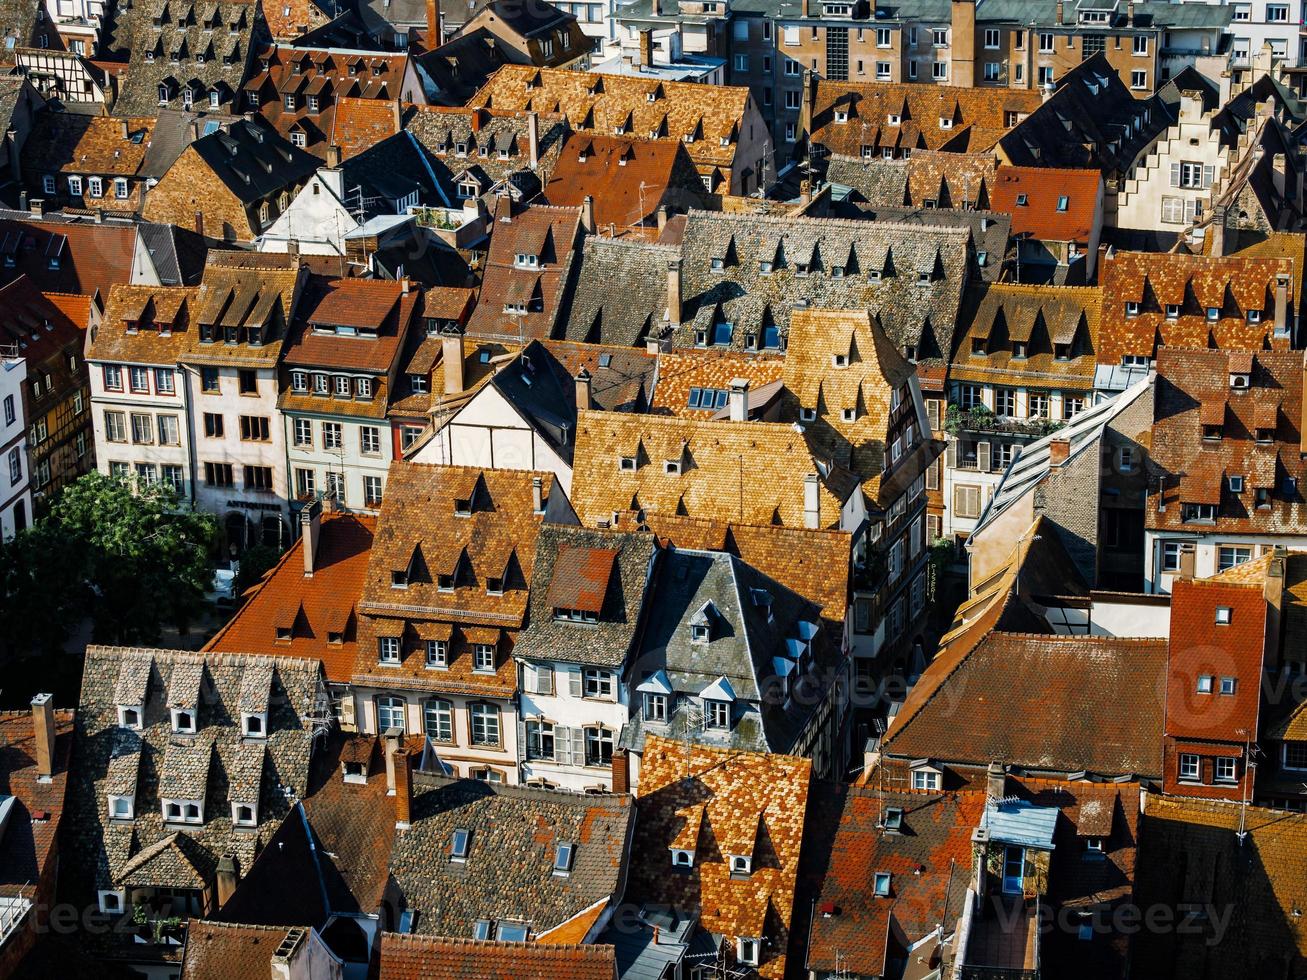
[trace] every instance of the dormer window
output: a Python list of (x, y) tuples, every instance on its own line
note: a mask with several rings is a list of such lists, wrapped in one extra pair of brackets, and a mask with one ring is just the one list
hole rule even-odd
[(1213, 322), (1219, 320), (1220, 311), (1218, 307), (1208, 307), (1206, 310), (1206, 317), (1209, 322)]
[(1218, 423), (1214, 424), (1205, 424), (1202, 426), (1203, 432), (1203, 439), (1209, 441), (1218, 441), (1222, 438), (1223, 426)]
[(1027, 344), (1024, 342), (1014, 342), (1012, 346), (1012, 353), (1014, 358), (1027, 358)]
[(729, 857), (730, 865), (730, 872), (732, 877), (739, 876), (747, 876), (751, 874), (752, 857), (743, 855), (733, 855)]
[(759, 263), (759, 270), (761, 274), (772, 274), (774, 267), (773, 262), (766, 260), (761, 260)]
[(1183, 503), (1181, 511), (1182, 521), (1187, 523), (1194, 522), (1214, 522), (1216, 514), (1216, 508), (1214, 504), (1196, 503)]
[(1246, 319), (1249, 324), (1256, 324), (1261, 321), (1262, 311), (1258, 309), (1249, 309), (1246, 314)]
[(903, 809), (900, 807), (887, 807), (884, 813), (883, 826), (886, 831), (893, 833), (898, 833), (902, 830)]
[(690, 628), (692, 643), (705, 643), (709, 642), (710, 636), (710, 630), (707, 624), (692, 624)]
[(817, 417), (817, 411), (813, 408), (800, 408), (799, 412), (800, 420), (804, 422), (811, 422), (815, 421)]
[(134, 797), (126, 795), (108, 795), (108, 812), (111, 819), (118, 820), (129, 820), (134, 819)]
[(1055, 359), (1060, 360), (1069, 360), (1071, 356), (1071, 348), (1069, 344), (1063, 343), (1059, 343), (1054, 346)]
[(637, 470), (637, 461), (635, 456), (621, 456), (619, 459), (619, 470), (626, 472), (633, 472)]
[(378, 654), (379, 662), (383, 664), (398, 664), (400, 660), (400, 651), (401, 645), (400, 638), (396, 636), (383, 636), (378, 638)]
[(953, 126), (953, 120), (948, 117), (939, 117), (939, 128), (942, 130), (951, 130)]
[(890, 113), (887, 118), (887, 124), (890, 126), (900, 126), (901, 118), (899, 114)]
[(196, 717), (194, 711), (185, 709), (173, 708), (171, 714), (172, 732), (179, 734), (194, 734), (196, 730)]
[(666, 460), (664, 463), (664, 472), (668, 475), (679, 475), (681, 472), (681, 460)]
[(842, 422), (850, 423), (856, 421), (857, 413), (856, 408), (846, 408), (841, 411)]
[(257, 827), (257, 805), (246, 803), (232, 803), (232, 824), (237, 827)]
[(834, 114), (834, 121), (838, 124), (846, 124), (848, 121), (848, 114), (847, 110), (836, 110)]
[(267, 712), (242, 712), (242, 734), (248, 738), (265, 738), (267, 733)]
[(406, 589), (409, 583), (409, 579), (407, 570), (392, 570), (392, 578), (391, 587), (395, 589)]
[(519, 268), (537, 268), (539, 263), (537, 255), (528, 253), (518, 253), (515, 257), (515, 265)]
[(1180, 312), (1180, 306), (1177, 304), (1166, 304), (1166, 319), (1177, 319)]
[(849, 364), (849, 358), (847, 354), (840, 353), (832, 354), (832, 366), (836, 368), (847, 368)]
[(671, 849), (672, 866), (675, 868), (688, 870), (694, 866), (694, 851), (682, 849)]
[(475, 644), (473, 649), (474, 657), (474, 671), (480, 673), (493, 673), (495, 669), (495, 647), (491, 644)]
[(726, 730), (730, 729), (730, 703), (725, 701), (707, 700), (704, 704), (704, 726), (709, 729)]
[(162, 799), (161, 804), (161, 809), (165, 821), (171, 823), (203, 824), (203, 800), (180, 800)]
[(759, 963), (760, 940), (756, 938), (738, 938), (736, 954), (739, 962), (744, 965), (755, 966)]
[(1247, 389), (1250, 385), (1250, 374), (1241, 372), (1232, 372), (1229, 376), (1229, 385), (1231, 389)]
[(437, 581), (438, 591), (443, 592), (454, 592), (454, 576), (451, 574), (442, 574), (437, 576)]
[(975, 356), (987, 356), (986, 339), (981, 337), (972, 337), (971, 353)]
[(490, 595), (504, 595), (504, 583), (502, 578), (492, 577), (486, 578), (486, 592)]

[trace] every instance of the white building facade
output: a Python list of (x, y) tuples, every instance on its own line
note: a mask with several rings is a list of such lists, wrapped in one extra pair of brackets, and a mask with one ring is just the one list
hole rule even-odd
[(27, 456), (26, 426), (22, 388), (27, 378), (26, 362), (15, 349), (0, 351), (0, 457), (0, 542), (7, 541), (30, 524), (33, 505)]

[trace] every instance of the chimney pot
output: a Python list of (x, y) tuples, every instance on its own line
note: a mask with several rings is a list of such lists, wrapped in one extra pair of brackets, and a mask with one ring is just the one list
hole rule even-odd
[(35, 741), (38, 782), (49, 782), (54, 775), (55, 743), (55, 731), (53, 701), (53, 695), (49, 693), (38, 693), (31, 701), (32, 720)]
[(542, 514), (544, 511), (543, 486), (543, 478), (539, 476), (533, 476), (532, 481), (533, 514)]
[(668, 219), (668, 211), (666, 205), (660, 205), (656, 211), (657, 229), (660, 235), (665, 229)]
[(319, 545), (322, 513), (322, 500), (315, 498), (307, 503), (301, 511), (301, 536), (305, 577), (313, 577)]
[(742, 422), (747, 420), (748, 414), (748, 400), (749, 380), (741, 378), (735, 378), (729, 382), (729, 420), (733, 422)]
[(458, 333), (443, 336), (442, 341), (442, 357), (444, 376), (445, 396), (462, 393), (464, 385), (464, 352), (463, 347), (464, 339), (462, 333)]

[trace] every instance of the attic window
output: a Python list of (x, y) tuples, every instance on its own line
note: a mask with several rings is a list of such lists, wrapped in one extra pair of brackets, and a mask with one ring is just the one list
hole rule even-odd
[(1218, 625), (1229, 625), (1232, 620), (1232, 607), (1218, 606), (1215, 611), (1215, 623)]
[(759, 263), (759, 271), (763, 274), (770, 274), (773, 272), (774, 268), (773, 262), (766, 260), (761, 260)]
[(1017, 341), (1012, 344), (1012, 354), (1014, 358), (1019, 358), (1023, 359), (1027, 357), (1028, 348), (1025, 342)]
[(138, 730), (142, 729), (142, 724), (143, 706), (119, 706), (118, 710), (119, 716), (119, 726), (127, 729)]
[(942, 130), (950, 130), (953, 126), (953, 119), (946, 117), (939, 117), (939, 128)]
[(1247, 323), (1254, 324), (1261, 322), (1262, 311), (1258, 309), (1249, 309), (1246, 314)]
[(1063, 343), (1055, 344), (1055, 358), (1058, 360), (1069, 360), (1071, 356), (1071, 349), (1069, 344)]
[(672, 863), (674, 867), (687, 869), (693, 867), (694, 859), (694, 852), (689, 850), (673, 849), (671, 853), (672, 857)]
[(1133, 318), (1137, 316), (1139, 312), (1139, 302), (1127, 302), (1125, 305), (1125, 314), (1127, 318)]
[(1218, 321), (1220, 314), (1220, 310), (1216, 307), (1208, 307), (1206, 310), (1206, 317), (1208, 321)]
[(470, 842), (470, 831), (462, 828), (456, 828), (453, 833), (450, 851), (450, 858), (452, 862), (462, 863), (467, 860)]
[(680, 460), (666, 460), (664, 463), (664, 472), (668, 475), (677, 475), (681, 473), (681, 464)]
[(832, 366), (838, 368), (844, 368), (848, 366), (849, 362), (849, 358), (847, 354), (837, 353), (832, 355)]
[(1247, 389), (1250, 384), (1250, 374), (1239, 372), (1229, 374), (1229, 384), (1232, 389)]
[(848, 120), (848, 112), (845, 110), (836, 110), (834, 114), (834, 121), (838, 124), (845, 124)]
[(852, 422), (856, 420), (856, 408), (844, 408), (841, 413), (842, 421), (847, 422)]
[(451, 574), (442, 574), (437, 576), (438, 591), (445, 592), (450, 592), (454, 591), (454, 576)]
[(1024, 193), (1019, 193), (1016, 198), (1016, 206), (1026, 206), (1028, 203), (1028, 196)]
[(891, 874), (887, 872), (875, 872), (873, 886), (874, 895), (878, 897), (888, 897), (890, 894)]
[(691, 640), (695, 643), (707, 643), (709, 640), (709, 627), (705, 624), (691, 624)]
[(1178, 304), (1166, 304), (1166, 319), (1177, 319), (1180, 312), (1180, 308)]
[(470, 516), (472, 508), (470, 498), (456, 498), (454, 510), (456, 516), (465, 517)]
[(901, 118), (899, 114), (890, 113), (887, 118), (887, 124), (891, 126), (900, 126)]
[(515, 265), (520, 268), (537, 268), (539, 264), (539, 259), (537, 255), (526, 253), (518, 253), (515, 257)]
[(392, 573), (392, 588), (399, 589), (407, 589), (409, 582), (407, 570), (394, 570)]
[(553, 863), (553, 874), (557, 876), (569, 876), (572, 867), (575, 845), (567, 842), (561, 842), (556, 845)]
[(713, 257), (711, 260), (711, 269), (714, 271), (723, 271), (725, 263), (723, 258), (719, 257)]
[(1058, 198), (1056, 210), (1059, 212), (1066, 212), (1068, 209), (1069, 199), (1067, 195), (1062, 195)]
[(180, 734), (194, 734), (196, 730), (195, 712), (174, 707), (171, 712), (172, 732)]
[(871, 281), (881, 281), (883, 277), (882, 269), (873, 269), (868, 271), (868, 279)]
[(902, 826), (903, 810), (899, 807), (888, 807), (885, 811), (883, 824), (885, 830), (897, 833), (901, 830)]
[(266, 736), (267, 721), (266, 714), (262, 712), (258, 713), (242, 712), (242, 731), (245, 737), (254, 738), (262, 738)]
[(799, 413), (801, 422), (812, 422), (816, 420), (817, 413), (815, 409), (809, 408), (800, 408)]
[(730, 857), (730, 871), (732, 875), (747, 876), (751, 874), (751, 867), (752, 861), (751, 857), (743, 855), (734, 855)]
[(237, 803), (232, 805), (232, 821), (234, 826), (249, 827), (257, 826), (256, 807), (250, 804), (241, 804)]

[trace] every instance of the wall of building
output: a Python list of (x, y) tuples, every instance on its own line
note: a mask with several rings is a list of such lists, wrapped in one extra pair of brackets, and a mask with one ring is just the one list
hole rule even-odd
[[(0, 358), (0, 405), (7, 405), (12, 398), (14, 420), (7, 423), (5, 414), (0, 414), (0, 541), (8, 540), (20, 529), (30, 525), (32, 517), (32, 504), (29, 465), (27, 455), (26, 428), (23, 391), (27, 375), (27, 365), (24, 358)], [(17, 460), (17, 473), (14, 472), (11, 460)]]
[[(641, 695), (631, 693), (623, 682), (620, 668), (611, 670), (615, 695), (614, 699), (603, 699), (571, 696), (567, 672), (581, 670), (582, 666), (560, 661), (549, 661), (554, 677), (554, 693), (550, 695), (529, 693), (527, 685), (520, 683), (519, 708), (521, 720), (540, 718), (569, 729), (580, 729), (598, 724), (611, 730), (615, 743), (632, 710), (641, 711)], [(611, 767), (574, 766), (547, 760), (527, 760), (524, 729), (519, 729), (519, 742), (522, 753), (522, 780), (544, 779), (565, 789), (581, 791), (598, 786), (611, 790), (612, 782)]]
[[(369, 501), (365, 492), (365, 478), (379, 479), (383, 494), (389, 465), (394, 455), (394, 443), (387, 420), (294, 412), (281, 414), (289, 470), (288, 489), (294, 499), (302, 499), (305, 486), (301, 470), (312, 474), (311, 493), (326, 493), (329, 489), (328, 473), (338, 474), (343, 486), (342, 503), (351, 510), (377, 511), (380, 501)], [(341, 447), (339, 451), (325, 448), (324, 425), (333, 423), (341, 427)], [(311, 432), (311, 443), (299, 444), (296, 438), (296, 422), (307, 422)], [(374, 453), (364, 453), (363, 448), (364, 429), (373, 431), (379, 450)]]
[[(1120, 228), (1180, 231), (1210, 206), (1213, 184), (1221, 179), (1228, 161), (1228, 152), (1221, 146), (1219, 132), (1212, 129), (1210, 118), (1203, 114), (1201, 97), (1195, 93), (1182, 97), (1180, 120), (1162, 135), (1150, 149), (1135, 162), (1116, 197), (1115, 224)], [(1186, 171), (1197, 176), (1196, 186), (1185, 186)]]
[(1195, 526), (1192, 533), (1149, 530), (1145, 531), (1145, 591), (1170, 593), (1172, 582), (1179, 572), (1163, 570), (1163, 547), (1166, 542), (1181, 542), (1195, 544), (1195, 578), (1206, 578), (1219, 572), (1219, 548), (1224, 545), (1249, 547), (1252, 559), (1277, 545), (1291, 550), (1307, 548), (1307, 534), (1262, 535), (1230, 534)]
[[(105, 388), (105, 364), (91, 361), (89, 368), (96, 467), (102, 473), (139, 477), (149, 480), (152, 474), (162, 481), (166, 473), (181, 474), (179, 493), (183, 499), (194, 499), (195, 482), (191, 449), (192, 434), (188, 391), (185, 375), (173, 365), (134, 365), (149, 370), (150, 392), (131, 392), (131, 365), (121, 364), (122, 391)], [(153, 437), (150, 443), (133, 441), (132, 415), (148, 416)], [(160, 444), (160, 415), (176, 419), (178, 442), (174, 445)], [(107, 413), (116, 413), (122, 417), (123, 440), (111, 440)], [(174, 394), (159, 394), (157, 371), (169, 373), (173, 379)]]

